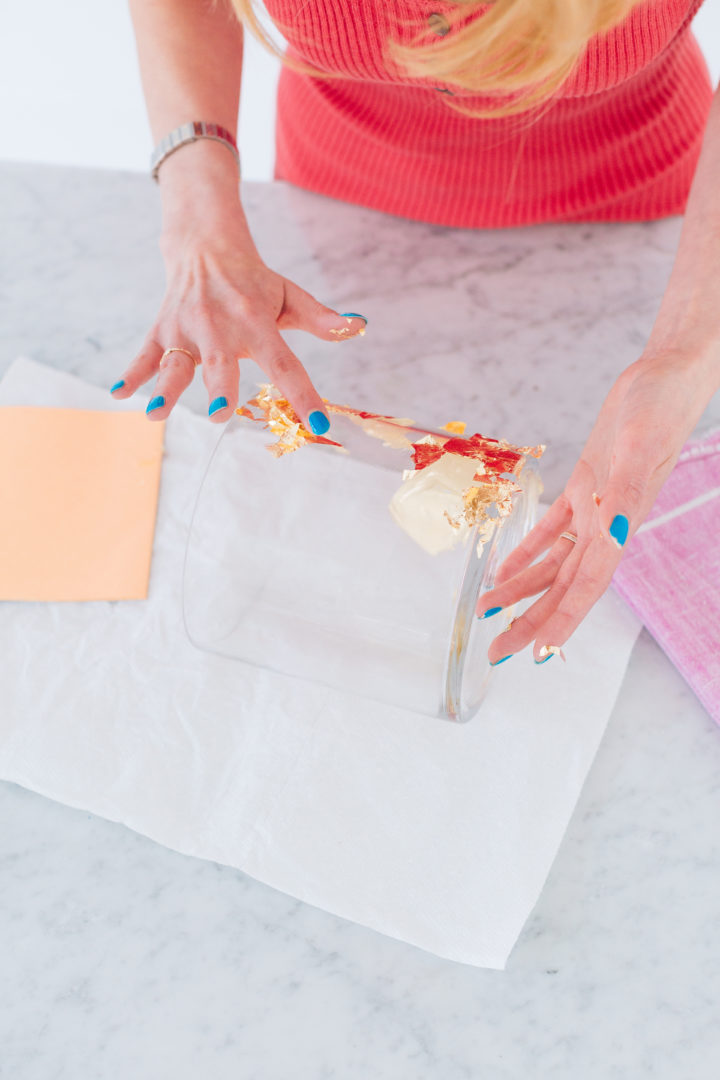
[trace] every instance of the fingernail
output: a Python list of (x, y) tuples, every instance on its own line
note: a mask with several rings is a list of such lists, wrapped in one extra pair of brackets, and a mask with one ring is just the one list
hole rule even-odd
[(495, 606), (487, 610), (483, 615), (479, 616), (479, 618), (484, 619), (488, 617), (492, 616), (502, 611), (502, 606)]
[(226, 397), (220, 396), (213, 400), (209, 407), (208, 413), (210, 417), (216, 412), (227, 407), (228, 403)]
[(164, 396), (160, 395), (152, 398), (149, 402), (146, 409), (146, 413), (150, 414), (149, 413), (161, 407), (165, 404), (165, 400)]
[(540, 660), (534, 660), (534, 663), (539, 665), (543, 664), (553, 657), (555, 654), (551, 652), (547, 655), (547, 656)]
[(629, 528), (629, 523), (628, 518), (624, 515), (620, 514), (615, 516), (610, 526), (609, 531), (610, 535), (613, 539), (618, 547), (622, 547), (625, 543), (627, 539)]
[(508, 659), (510, 659), (513, 654), (509, 654), (501, 659), (494, 663), (490, 662), (490, 666), (497, 666), (502, 663), (506, 661)]
[(367, 326), (368, 320), (366, 316), (356, 313), (341, 313), (342, 317), (358, 317), (363, 319)]
[(115, 382), (113, 386), (111, 387), (110, 392), (112, 393), (118, 389), (125, 385), (125, 380), (122, 379), (116, 382)]
[(328, 417), (321, 410), (315, 410), (309, 415), (308, 420), (311, 431), (317, 435), (323, 435), (329, 430), (330, 424)]

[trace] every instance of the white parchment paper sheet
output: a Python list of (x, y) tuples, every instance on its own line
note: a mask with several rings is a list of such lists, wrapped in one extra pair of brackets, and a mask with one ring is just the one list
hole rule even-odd
[[(149, 600), (111, 603), (0, 603), (2, 706), (0, 717), (0, 776), (60, 802), (118, 822), (179, 852), (227, 864), (310, 904), (455, 961), (502, 969), (542, 888), (612, 710), (641, 623), (612, 592), (607, 592), (566, 646), (567, 661), (535, 666), (528, 650), (500, 667), (479, 717), (464, 726), (436, 720), (198, 651), (186, 640), (181, 619), (181, 574), (186, 532), (199, 480), (219, 431), (216, 427), (178, 404), (168, 421)], [(114, 403), (107, 392), (31, 360), (15, 361), (0, 385), (0, 403), (118, 409), (144, 407), (147, 397)]]

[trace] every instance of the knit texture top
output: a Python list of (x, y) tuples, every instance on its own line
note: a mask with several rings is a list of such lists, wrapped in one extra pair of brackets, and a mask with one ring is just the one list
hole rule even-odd
[[(707, 65), (689, 24), (703, 0), (645, 0), (608, 34), (593, 36), (568, 79), (536, 119), (527, 122), (532, 113), (488, 119), (461, 116), (447, 107), (451, 85), (392, 73), (382, 54), (388, 35), (407, 43), (416, 31), (403, 24), (447, 12), (453, 5), (433, 0), (265, 0), (268, 12), (288, 41), (288, 54), (343, 77), (327, 80), (295, 72), (283, 65), (278, 85), (275, 177), (312, 191), (415, 220), (456, 227), (505, 227), (547, 222), (648, 220), (684, 212), (714, 92)], [(493, 100), (455, 87), (464, 104), (493, 105)]]

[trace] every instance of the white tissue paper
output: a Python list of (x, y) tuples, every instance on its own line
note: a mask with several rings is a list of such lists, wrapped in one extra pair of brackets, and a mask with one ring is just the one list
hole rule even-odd
[[(187, 529), (201, 476), (219, 433), (217, 427), (178, 404), (168, 419), (149, 596), (145, 602), (0, 603), (3, 703), (0, 719), (0, 777), (61, 802), (122, 824), (176, 851), (226, 864), (303, 901), (451, 960), (502, 970), (546, 879), (616, 699), (641, 624), (611, 591), (604, 595), (572, 638), (567, 659), (536, 667), (527, 651), (499, 669), (479, 715), (466, 725), (429, 718), (198, 650), (186, 639), (181, 616), (181, 573)], [(145, 407), (146, 397), (115, 403), (105, 390), (23, 358), (14, 363), (0, 385), (0, 403), (112, 409)]]

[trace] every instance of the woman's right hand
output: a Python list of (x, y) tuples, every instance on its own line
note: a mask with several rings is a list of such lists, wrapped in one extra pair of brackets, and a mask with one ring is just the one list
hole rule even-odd
[(238, 404), (239, 358), (249, 357), (259, 365), (268, 380), (284, 394), (309, 430), (321, 435), (330, 427), (322, 400), (301, 363), (278, 332), (283, 329), (301, 329), (330, 342), (361, 334), (367, 321), (361, 315), (345, 316), (324, 305), (295, 283), (265, 266), (253, 243), (238, 199), (217, 220), (183, 219), (181, 226), (166, 227), (160, 242), (166, 268), (167, 286), (160, 311), (140, 350), (113, 391), (114, 397), (127, 398), (154, 376), (158, 376), (147, 412), (150, 419), (165, 419), (194, 377), (195, 363), (185, 352), (172, 352), (160, 363), (164, 350), (174, 345), (186, 350), (199, 361), (208, 396), (210, 418), (215, 422), (227, 421)]

